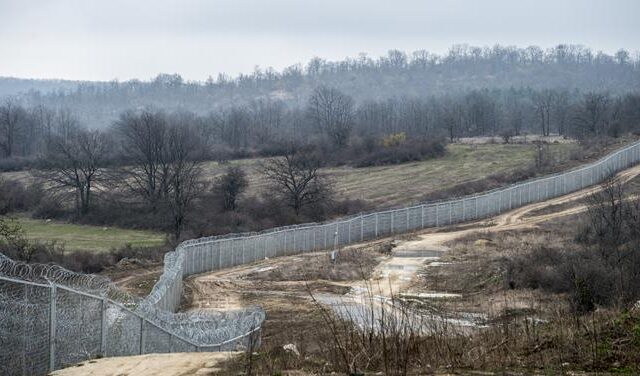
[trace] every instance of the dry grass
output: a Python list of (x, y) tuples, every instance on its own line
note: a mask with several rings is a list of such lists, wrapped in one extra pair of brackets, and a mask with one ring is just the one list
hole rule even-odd
[[(496, 144), (474, 145), (452, 144), (447, 146), (447, 153), (444, 157), (427, 161), (407, 163), (398, 165), (361, 168), (343, 167), (326, 168), (322, 170), (333, 180), (338, 199), (361, 199), (377, 205), (390, 206), (412, 203), (420, 200), (430, 193), (444, 190), (463, 183), (481, 180), (492, 174), (507, 173), (528, 167), (534, 163), (535, 146), (523, 144), (512, 145)], [(225, 166), (213, 161), (205, 165), (207, 176), (214, 177), (221, 175), (227, 166), (239, 166), (247, 170), (249, 181), (248, 195), (257, 195), (264, 191), (267, 182), (258, 174), (260, 159), (249, 159), (228, 162)], [(579, 147), (574, 144), (550, 144), (550, 151), (555, 159), (564, 160)]]

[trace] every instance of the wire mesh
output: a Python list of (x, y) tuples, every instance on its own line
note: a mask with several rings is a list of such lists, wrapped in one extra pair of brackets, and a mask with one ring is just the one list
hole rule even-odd
[(50, 369), (99, 355), (130, 355), (145, 352), (159, 352), (233, 349), (254, 340), (264, 318), (264, 312), (257, 308), (227, 312), (174, 313), (179, 306), (182, 293), (182, 279), (189, 275), (252, 262), (265, 258), (333, 248), (426, 227), (437, 227), (491, 216), (526, 204), (560, 196), (600, 182), (610, 175), (637, 163), (640, 159), (640, 143), (635, 143), (586, 166), (570, 171), (512, 185), (477, 195), (354, 216), (335, 221), (277, 228), (258, 233), (232, 234), (186, 241), (165, 255), (163, 273), (148, 296), (140, 300), (120, 291), (107, 278), (70, 272), (60, 267), (17, 263), (0, 254), (0, 373), (9, 375), (44, 374)]

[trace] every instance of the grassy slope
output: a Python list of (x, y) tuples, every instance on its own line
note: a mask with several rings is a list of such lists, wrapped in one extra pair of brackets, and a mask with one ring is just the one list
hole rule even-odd
[[(471, 145), (453, 144), (448, 146), (448, 152), (445, 157), (434, 160), (397, 165), (365, 168), (337, 167), (324, 169), (334, 182), (334, 186), (339, 198), (363, 199), (376, 205), (391, 206), (418, 202), (428, 193), (449, 188), (455, 185), (482, 179), (488, 175), (511, 171), (531, 165), (534, 161), (535, 150), (533, 145), (511, 145), (497, 144)], [(219, 176), (228, 165), (240, 165), (248, 172), (250, 183), (249, 194), (258, 194), (265, 186), (265, 182), (257, 172), (259, 163), (258, 159), (232, 161), (227, 165), (221, 165), (215, 162), (206, 163), (205, 170), (210, 177)], [(554, 155), (569, 153), (578, 146), (573, 144), (553, 144), (549, 146)]]
[(107, 251), (113, 248), (117, 248), (129, 244), (136, 247), (149, 247), (162, 245), (165, 240), (165, 235), (157, 232), (122, 229), (118, 228), (70, 224), (66, 223), (31, 219), (23, 217), (18, 217), (17, 220), (22, 226), (26, 233), (28, 238), (40, 241), (54, 241), (64, 244), (67, 251), (92, 251), (96, 252)]

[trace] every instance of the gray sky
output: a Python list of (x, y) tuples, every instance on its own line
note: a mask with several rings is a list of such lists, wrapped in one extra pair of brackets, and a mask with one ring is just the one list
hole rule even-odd
[(393, 48), (409, 51), (423, 49), (443, 54), (455, 42), (483, 46), (497, 43), (524, 47), (535, 44), (546, 48), (559, 43), (581, 44), (610, 53), (622, 47), (636, 52), (640, 47), (640, 0), (384, 0), (104, 0), (0, 0), (0, 76), (104, 80), (137, 78), (148, 79), (160, 72), (177, 73), (190, 80), (203, 80), (220, 72), (233, 74), (253, 71), (254, 66), (281, 68), (299, 62), (306, 62), (313, 56), (334, 60), (364, 52), (375, 58)]

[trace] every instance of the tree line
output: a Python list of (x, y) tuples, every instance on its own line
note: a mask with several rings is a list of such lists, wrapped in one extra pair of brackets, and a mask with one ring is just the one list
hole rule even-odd
[[(191, 128), (204, 147), (204, 159), (219, 159), (257, 155), (273, 155), (282, 154), (283, 145), (306, 143), (322, 144), (325, 148), (342, 150), (357, 146), (371, 149), (380, 138), (392, 134), (404, 133), (408, 140), (425, 139), (447, 139), (452, 142), (461, 137), (484, 136), (503, 136), (508, 140), (511, 135), (532, 134), (548, 135), (552, 133), (579, 138), (604, 135), (616, 137), (622, 133), (636, 131), (640, 123), (640, 95), (636, 93), (614, 95), (606, 91), (581, 92), (577, 90), (543, 89), (472, 90), (464, 93), (430, 97), (425, 99), (408, 97), (356, 102), (352, 97), (333, 87), (319, 86), (309, 96), (304, 106), (292, 107), (279, 100), (257, 100), (245, 105), (236, 105), (201, 115), (186, 111), (166, 112), (151, 108), (123, 111), (115, 122), (100, 132), (118, 139), (117, 125), (139, 113), (152, 114), (162, 113), (173, 122)], [(86, 127), (75, 113), (68, 109), (56, 109), (43, 106), (28, 107), (10, 99), (0, 104), (0, 156), (4, 158), (36, 156), (44, 150), (47, 142), (55, 137), (68, 138), (74, 129)], [(5, 160), (5, 170), (12, 165)]]
[(238, 104), (245, 106), (259, 100), (278, 101), (291, 108), (305, 107), (307, 99), (318, 85), (332, 86), (353, 98), (356, 103), (406, 97), (424, 100), (433, 97), (484, 89), (530, 88), (534, 90), (555, 89), (590, 91), (609, 91), (615, 95), (637, 90), (640, 85), (639, 55), (622, 49), (611, 55), (595, 51), (583, 46), (562, 44), (548, 49), (532, 46), (521, 48), (509, 46), (478, 47), (465, 45), (454, 45), (447, 53), (439, 55), (423, 50), (408, 53), (393, 49), (384, 56), (373, 58), (364, 54), (339, 61), (329, 61), (317, 57), (304, 64), (296, 64), (282, 70), (256, 68), (254, 72), (233, 77), (221, 74), (204, 82), (187, 81), (177, 74), (160, 74), (149, 81), (136, 80), (103, 82), (59, 83), (59, 90), (53, 90), (50, 81), (43, 82), (40, 90), (32, 81), (25, 82), (22, 92), (13, 81), (0, 79), (0, 88), (5, 84), (15, 88), (12, 92), (21, 103), (30, 107), (41, 105), (56, 108), (70, 108), (84, 122), (93, 128), (109, 126), (122, 111), (131, 108), (143, 108), (151, 106), (169, 111), (189, 111), (203, 116), (212, 110), (227, 109)]

